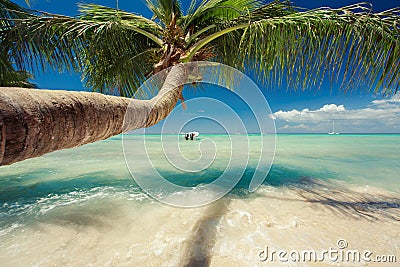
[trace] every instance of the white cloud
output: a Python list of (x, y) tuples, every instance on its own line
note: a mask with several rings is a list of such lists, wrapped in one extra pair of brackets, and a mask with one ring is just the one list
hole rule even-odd
[(308, 129), (308, 126), (304, 124), (296, 125), (289, 125), (287, 124), (283, 126), (278, 129)]
[[(340, 112), (345, 111), (345, 109), (344, 105), (340, 105), (338, 106), (335, 104), (329, 104), (325, 105), (317, 111), (324, 112)], [(308, 108), (307, 110), (309, 111)]]
[(347, 112), (343, 104), (338, 106), (335, 104), (327, 104), (319, 109), (315, 110), (304, 109), (300, 111), (294, 109), (290, 111), (283, 111), (281, 110), (277, 112), (273, 113), (273, 119), (279, 119), (284, 120), (288, 122), (312, 122), (323, 121), (328, 119), (332, 119), (334, 117), (342, 116)]
[(389, 107), (395, 105), (399, 105), (400, 101), (400, 95), (395, 95), (390, 98), (378, 100), (373, 100), (371, 103), (371, 105), (375, 105), (377, 106), (384, 107), (382, 106)]
[[(278, 121), (284, 121), (287, 123), (278, 129), (308, 129), (316, 131), (320, 130), (325, 132), (327, 123), (331, 123), (332, 120), (338, 121), (343, 127), (346, 126), (350, 132), (351, 131), (350, 126), (357, 126), (359, 130), (363, 127), (369, 127), (378, 126), (382, 128), (368, 129), (371, 131), (386, 131), (385, 127), (400, 129), (400, 100), (398, 95), (391, 97), (392, 98), (371, 101), (367, 107), (359, 109), (346, 109), (344, 105), (331, 104), (327, 104), (318, 109), (312, 110), (307, 108), (299, 111), (300, 110), (295, 109), (288, 111), (281, 110), (274, 113), (270, 117)], [(323, 127), (317, 127), (323, 125)]]

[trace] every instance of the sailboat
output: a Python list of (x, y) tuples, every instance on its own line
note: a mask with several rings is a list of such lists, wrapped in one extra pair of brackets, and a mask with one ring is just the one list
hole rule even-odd
[(333, 119), (332, 124), (332, 132), (331, 132), (327, 134), (331, 135), (340, 134), (337, 132), (335, 132), (335, 122)]
[(240, 135), (241, 134), (238, 130), (239, 126), (238, 128), (238, 124), (237, 122), (235, 127), (234, 134), (236, 135)]

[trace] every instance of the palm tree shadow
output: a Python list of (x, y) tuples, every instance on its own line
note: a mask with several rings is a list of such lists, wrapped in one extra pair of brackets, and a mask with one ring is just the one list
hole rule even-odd
[[(365, 219), (371, 221), (400, 221), (400, 198), (393, 195), (387, 195), (355, 191), (343, 185), (333, 182), (317, 179), (310, 177), (302, 177), (297, 181), (292, 181), (273, 186), (276, 187), (283, 187), (293, 191), (300, 197), (276, 197), (263, 194), (259, 197), (272, 198), (287, 201), (297, 201), (313, 203), (318, 205), (337, 216), (341, 216), (356, 219)], [(180, 266), (192, 267), (199, 266), (210, 266), (211, 260), (212, 250), (217, 240), (218, 226), (222, 218), (229, 210), (230, 201), (236, 198), (243, 199), (253, 197), (252, 194), (247, 193), (245, 194), (231, 194), (208, 207), (199, 221), (193, 227), (192, 235), (187, 242)]]
[(180, 266), (191, 267), (202, 266), (209, 266), (211, 262), (211, 253), (217, 239), (218, 230), (218, 226), (223, 216), (227, 213), (229, 205), (230, 199), (221, 199), (215, 203), (208, 206), (202, 217), (200, 219), (193, 227), (192, 235), (187, 241), (186, 246), (184, 250), (183, 259)]
[(356, 219), (365, 219), (373, 221), (383, 220), (392, 221), (400, 221), (400, 198), (393, 195), (385, 195), (381, 194), (355, 191), (348, 188), (320, 180), (307, 177), (303, 177), (299, 183), (294, 185), (289, 185), (288, 187), (295, 191), (301, 198), (304, 201), (321, 205), (335, 214), (350, 217)]

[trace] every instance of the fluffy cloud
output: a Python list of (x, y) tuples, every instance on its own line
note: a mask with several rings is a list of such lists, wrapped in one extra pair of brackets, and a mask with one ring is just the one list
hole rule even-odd
[(284, 120), (288, 122), (316, 122), (331, 119), (334, 117), (337, 117), (345, 115), (346, 110), (343, 104), (338, 106), (335, 104), (327, 104), (317, 110), (304, 109), (300, 111), (294, 109), (290, 111), (283, 111), (281, 110), (277, 112), (273, 113), (273, 119), (279, 119)]
[[(318, 109), (314, 110), (307, 109), (299, 110), (294, 109), (289, 111), (276, 111), (271, 117), (279, 122), (280, 121), (286, 122), (286, 124), (277, 128), (282, 129), (308, 129), (316, 131), (326, 131), (326, 124), (331, 122), (333, 120), (338, 121), (343, 127), (347, 128), (347, 131), (352, 131), (351, 126), (356, 127), (360, 132), (363, 125), (366, 127), (378, 126), (382, 129), (368, 129), (376, 132), (387, 131), (387, 127), (394, 129), (400, 129), (400, 100), (398, 95), (396, 95), (391, 98), (371, 101), (367, 107), (359, 109), (346, 109), (344, 105), (331, 104), (327, 104)], [(324, 127), (317, 127), (322, 125)], [(382, 128), (384, 125), (386, 129)]]

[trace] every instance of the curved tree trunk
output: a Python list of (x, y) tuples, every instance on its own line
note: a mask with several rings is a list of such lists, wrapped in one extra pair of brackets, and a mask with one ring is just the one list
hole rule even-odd
[[(40, 156), (56, 150), (74, 147), (108, 138), (126, 131), (151, 126), (163, 119), (173, 110), (181, 94), (187, 75), (183, 63), (172, 68), (158, 94), (150, 100), (140, 100), (104, 95), (97, 93), (30, 89), (18, 88), (0, 88), (0, 165), (8, 165), (26, 159)], [(124, 121), (125, 114), (128, 118)]]

